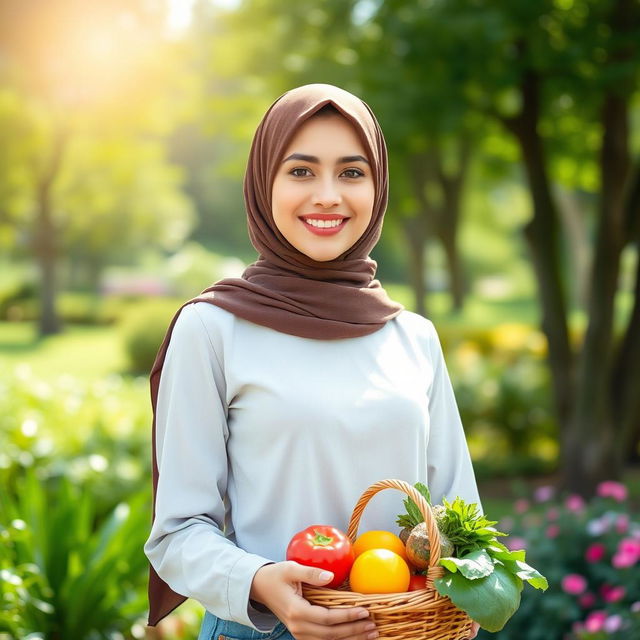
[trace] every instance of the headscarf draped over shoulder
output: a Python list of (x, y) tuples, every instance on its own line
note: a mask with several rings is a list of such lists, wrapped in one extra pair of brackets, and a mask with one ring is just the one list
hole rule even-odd
[[(244, 179), (244, 196), (250, 240), (259, 253), (257, 261), (247, 267), (240, 278), (229, 278), (217, 282), (180, 307), (170, 324), (153, 366), (150, 378), (153, 413), (153, 516), (155, 520), (155, 499), (159, 477), (155, 443), (155, 417), (160, 375), (173, 328), (182, 308), (188, 304), (200, 301), (216, 305), (243, 319), (287, 334), (314, 339), (343, 339), (368, 335), (378, 330), (402, 311), (403, 307), (390, 299), (375, 276), (377, 265), (368, 255), (379, 239), (388, 199), (388, 164), (385, 140), (376, 118), (367, 104), (349, 92), (329, 84), (309, 84), (289, 91), (276, 100), (265, 114), (254, 135)], [(271, 211), (271, 190), (278, 166), (295, 133), (303, 123), (326, 105), (331, 105), (352, 124), (364, 147), (373, 173), (375, 196), (371, 220), (366, 230), (355, 244), (334, 260), (323, 262), (315, 261), (293, 247), (276, 228)], [(172, 590), (150, 566), (149, 589), (149, 624), (154, 626), (187, 598)]]

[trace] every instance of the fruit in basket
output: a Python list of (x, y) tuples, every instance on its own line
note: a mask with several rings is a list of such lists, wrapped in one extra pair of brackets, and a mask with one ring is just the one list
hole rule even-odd
[(352, 567), (355, 557), (351, 541), (345, 533), (335, 527), (324, 525), (312, 525), (294, 535), (287, 546), (286, 559), (298, 562), (300, 564), (319, 568), (333, 572), (335, 578), (325, 586), (331, 588), (339, 587), (346, 579)]
[(406, 548), (402, 540), (395, 534), (389, 531), (383, 530), (372, 530), (363, 533), (356, 538), (353, 547), (356, 558), (364, 552), (370, 549), (387, 549), (396, 553), (402, 557), (407, 562)]
[[(429, 538), (425, 521), (421, 522), (413, 528), (407, 540), (406, 547), (406, 551), (407, 557), (410, 563), (419, 569), (423, 570), (428, 568), (431, 552), (431, 542)], [(440, 553), (441, 557), (447, 557), (453, 555), (454, 551), (453, 543), (442, 533), (440, 533)]]
[(410, 577), (410, 581), (408, 591), (414, 591), (424, 589), (426, 588), (426, 575), (418, 574), (412, 574)]
[(360, 554), (355, 560), (351, 569), (349, 577), (350, 586), (352, 591), (365, 594), (395, 593), (408, 591), (411, 573), (408, 565), (402, 557), (396, 553), (387, 549), (369, 549)]
[(399, 537), (406, 546), (406, 542), (411, 532), (413, 527), (407, 526), (406, 526), (399, 532)]

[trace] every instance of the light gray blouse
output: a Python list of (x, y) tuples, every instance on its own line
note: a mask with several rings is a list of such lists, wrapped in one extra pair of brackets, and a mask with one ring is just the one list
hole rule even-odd
[[(267, 562), (284, 560), (287, 544), (294, 534), (312, 524), (328, 524), (346, 531), (352, 511), (362, 492), (379, 479), (398, 478), (413, 485), (417, 480), (429, 485), (434, 503), (459, 495), (469, 502), (480, 503), (467, 445), (437, 334), (431, 322), (406, 310), (370, 336), (321, 341), (288, 335), (241, 319), (216, 306), (200, 302), (184, 307), (175, 325), (160, 380), (156, 422), (157, 463), (160, 471), (156, 502), (156, 516), (144, 550), (155, 570), (176, 592), (195, 599), (216, 616), (269, 632), (278, 621), (273, 615), (260, 612), (248, 603), (253, 574)], [(389, 489), (376, 494), (365, 508), (359, 530), (384, 529), (398, 532), (397, 515), (404, 512), (403, 493)]]

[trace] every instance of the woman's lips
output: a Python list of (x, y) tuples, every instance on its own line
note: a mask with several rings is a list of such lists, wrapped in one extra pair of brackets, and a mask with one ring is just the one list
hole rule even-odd
[(337, 214), (324, 214), (326, 215), (311, 216), (313, 215), (301, 216), (300, 219), (308, 230), (316, 235), (325, 236), (335, 235), (342, 229), (348, 220), (348, 217)]

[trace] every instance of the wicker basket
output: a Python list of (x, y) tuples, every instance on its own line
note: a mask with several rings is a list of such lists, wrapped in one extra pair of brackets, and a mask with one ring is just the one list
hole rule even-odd
[(404, 492), (416, 503), (425, 520), (432, 550), (425, 589), (409, 592), (385, 594), (363, 594), (350, 591), (346, 585), (337, 590), (303, 584), (303, 594), (311, 603), (330, 608), (364, 607), (369, 610), (371, 618), (376, 624), (380, 640), (460, 640), (468, 638), (472, 622), (466, 613), (457, 608), (448, 597), (441, 596), (434, 587), (433, 580), (444, 575), (444, 568), (438, 565), (440, 557), (439, 533), (429, 505), (420, 493), (412, 486), (402, 480), (388, 479), (373, 484), (361, 496), (353, 511), (347, 533), (353, 543), (356, 539), (360, 518), (369, 500), (382, 489), (392, 488)]

